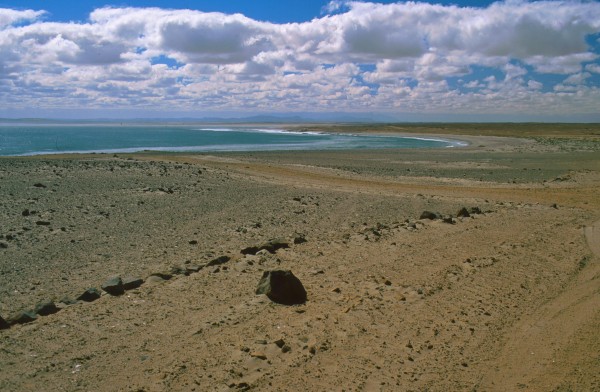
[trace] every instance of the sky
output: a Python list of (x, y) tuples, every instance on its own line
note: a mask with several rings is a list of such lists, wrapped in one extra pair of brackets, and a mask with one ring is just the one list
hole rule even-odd
[(360, 118), (388, 121), (544, 121), (600, 122), (600, 3), (596, 1), (456, 1), (422, 2), (318, 0), (287, 1), (255, 0), (158, 0), (84, 1), (0, 0), (0, 117), (93, 118), (169, 118), (242, 117), (263, 114), (289, 116)]

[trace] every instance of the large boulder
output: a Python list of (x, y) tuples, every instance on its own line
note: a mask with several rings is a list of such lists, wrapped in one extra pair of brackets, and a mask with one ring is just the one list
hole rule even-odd
[(256, 290), (256, 294), (264, 294), (274, 302), (286, 305), (293, 305), (306, 303), (307, 297), (307, 293), (300, 280), (289, 270), (275, 270), (264, 272)]

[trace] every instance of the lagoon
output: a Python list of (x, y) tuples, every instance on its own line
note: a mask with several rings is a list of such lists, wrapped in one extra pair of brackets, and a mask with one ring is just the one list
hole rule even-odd
[(416, 148), (438, 148), (463, 146), (467, 144), (454, 140), (383, 135), (362, 135), (291, 131), (279, 129), (244, 127), (149, 125), (76, 125), (54, 124), (50, 125), (26, 124), (0, 125), (0, 156), (22, 156), (48, 154), (83, 153), (130, 153), (143, 151), (194, 152), (316, 150), (347, 149)]

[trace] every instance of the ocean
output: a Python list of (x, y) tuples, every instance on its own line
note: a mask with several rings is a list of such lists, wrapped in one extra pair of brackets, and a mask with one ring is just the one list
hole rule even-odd
[(68, 125), (62, 124), (50, 125), (0, 124), (0, 156), (22, 156), (46, 154), (79, 153), (127, 153), (144, 151), (195, 152), (311, 150), (350, 149), (412, 148), (432, 148), (464, 146), (466, 143), (454, 140), (412, 137), (323, 133), (309, 132), (296, 132), (279, 129), (264, 129), (245, 127), (218, 127), (155, 125)]

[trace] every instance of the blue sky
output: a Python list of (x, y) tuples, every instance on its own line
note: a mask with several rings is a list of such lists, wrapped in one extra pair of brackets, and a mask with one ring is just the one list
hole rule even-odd
[(473, 1), (404, 3), (392, 1), (266, 1), (254, 0), (200, 1), (6, 1), (0, 0), (0, 117), (52, 117), (89, 118), (243, 116), (258, 114), (367, 115), (374, 118), (414, 121), (600, 121), (600, 2), (550, 1), (531, 2), (515, 0), (505, 2)]
[[(330, 2), (325, 0), (298, 0), (294, 1), (268, 0), (182, 0), (156, 0), (110, 1), (82, 0), (77, 1), (67, 0), (24, 0), (20, 1), (0, 1), (0, 8), (27, 9), (44, 9), (50, 13), (48, 19), (55, 21), (85, 21), (92, 10), (106, 6), (117, 7), (153, 7), (197, 10), (207, 12), (241, 13), (251, 18), (279, 23), (302, 22), (321, 16), (323, 10)], [(459, 3), (464, 6), (485, 7), (493, 2), (476, 0), (474, 1), (463, 1)], [(454, 1), (430, 1), (430, 3), (447, 4), (458, 4)], [(377, 1), (383, 4), (396, 3), (392, 0)]]

